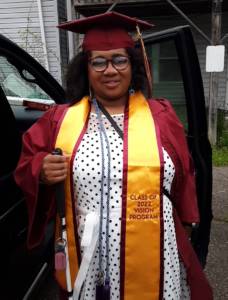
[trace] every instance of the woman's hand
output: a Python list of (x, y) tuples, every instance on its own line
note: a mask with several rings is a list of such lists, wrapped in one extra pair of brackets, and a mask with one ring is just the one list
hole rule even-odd
[(50, 185), (52, 185), (62, 181), (66, 179), (67, 175), (68, 168), (69, 156), (65, 155), (57, 155), (49, 154), (44, 157), (41, 168), (40, 177), (40, 181), (45, 184)]

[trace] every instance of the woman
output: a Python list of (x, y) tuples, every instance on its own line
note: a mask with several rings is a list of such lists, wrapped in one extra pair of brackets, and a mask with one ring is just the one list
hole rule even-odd
[[(136, 54), (133, 39), (127, 34), (137, 25), (147, 29), (150, 24), (115, 13), (107, 13), (101, 15), (60, 25), (64, 29), (84, 33), (83, 52), (74, 59), (69, 68), (67, 79), (67, 88), (69, 97), (75, 100), (69, 105), (56, 106), (45, 114), (24, 136), (24, 145), (21, 158), (16, 173), (17, 183), (22, 187), (27, 198), (30, 225), (28, 241), (31, 248), (37, 245), (42, 239), (46, 223), (54, 215), (55, 209), (54, 189), (56, 184), (65, 180), (66, 222), (67, 237), (63, 238), (59, 229), (59, 218), (57, 218), (56, 243), (56, 277), (62, 288), (73, 292), (73, 299), (145, 299), (192, 299), (212, 299), (212, 292), (204, 275), (182, 224), (190, 224), (199, 222), (192, 162), (188, 152), (183, 129), (169, 103), (164, 100), (146, 100), (141, 91), (144, 87), (144, 74), (140, 60)], [(63, 150), (63, 156), (53, 155), (53, 150), (58, 147)], [(58, 260), (66, 255), (66, 265)]]

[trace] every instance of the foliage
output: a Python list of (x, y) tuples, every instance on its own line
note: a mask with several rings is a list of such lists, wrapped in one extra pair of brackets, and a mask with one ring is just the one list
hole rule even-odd
[(212, 149), (212, 153), (213, 165), (216, 166), (228, 166), (228, 145), (227, 147), (223, 146), (225, 147), (215, 147)]
[[(42, 65), (46, 68), (47, 68), (45, 58), (48, 60), (48, 57), (45, 57), (44, 55), (43, 47), (44, 45), (42, 41), (40, 32), (38, 30), (38, 33), (34, 31), (33, 20), (31, 16), (32, 14), (32, 8), (33, 10), (35, 4), (35, 0), (33, 0), (31, 3), (27, 17), (27, 23), (26, 27), (18, 31), (19, 37), (20, 37), (20, 41), (19, 46), (22, 48), (32, 56)], [(47, 54), (45, 54), (47, 56), (48, 54), (51, 55), (61, 64), (60, 60), (56, 53), (46, 45), (47, 49)]]
[(228, 166), (228, 129), (227, 116), (227, 112), (224, 110), (218, 109), (218, 115), (217, 113), (218, 118), (217, 125), (217, 146), (212, 149), (212, 153), (213, 165), (216, 166)]
[(28, 28), (28, 25), (25, 29), (19, 30), (19, 34), (20, 38), (21, 41), (19, 45), (39, 62), (39, 63), (45, 67), (45, 63), (43, 51), (43, 46), (41, 38), (39, 34), (31, 32), (33, 31)]
[(220, 148), (224, 147), (228, 147), (228, 129), (227, 116), (227, 112), (224, 110), (218, 109), (218, 113), (217, 130), (217, 146)]

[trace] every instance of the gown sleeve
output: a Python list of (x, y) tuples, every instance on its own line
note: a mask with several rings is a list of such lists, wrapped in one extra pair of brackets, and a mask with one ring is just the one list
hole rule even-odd
[(39, 178), (41, 166), (44, 157), (53, 150), (53, 138), (56, 128), (56, 124), (52, 119), (52, 118), (57, 106), (50, 109), (27, 131), (23, 134), (22, 152), (16, 169), (14, 175), (17, 184), (21, 189), (25, 197), (28, 211), (28, 234), (27, 243), (29, 248), (32, 248), (40, 244), (44, 236), (45, 227), (47, 223), (53, 215), (55, 210), (53, 187), (44, 185), (40, 183)]
[(179, 218), (182, 223), (199, 223), (199, 217), (195, 177), (195, 172), (193, 160), (190, 154), (188, 147), (184, 129), (169, 101), (165, 100), (161, 100), (156, 104), (162, 106), (162, 109), (156, 115), (157, 123), (158, 121), (163, 146), (167, 149), (173, 160), (175, 165), (175, 175), (172, 186), (171, 193), (171, 197)]

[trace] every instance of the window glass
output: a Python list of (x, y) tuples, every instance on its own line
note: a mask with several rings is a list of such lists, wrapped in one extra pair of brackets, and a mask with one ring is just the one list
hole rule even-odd
[(39, 100), (43, 99), (48, 101), (46, 102), (53, 102), (51, 99), (36, 83), (32, 82), (35, 78), (26, 70), (21, 71), (23, 72), (19, 72), (16, 67), (11, 64), (4, 56), (0, 56), (0, 78), (1, 86), (3, 90), (8, 99), (13, 100), (20, 102), (24, 99), (30, 99)]
[(169, 100), (172, 104), (179, 118), (187, 131), (187, 127), (188, 129), (187, 118), (186, 101), (183, 83), (178, 56), (176, 51), (176, 47), (174, 41), (164, 41), (166, 42), (151, 44), (147, 46), (147, 51), (151, 66), (153, 78), (153, 98), (165, 98)]

